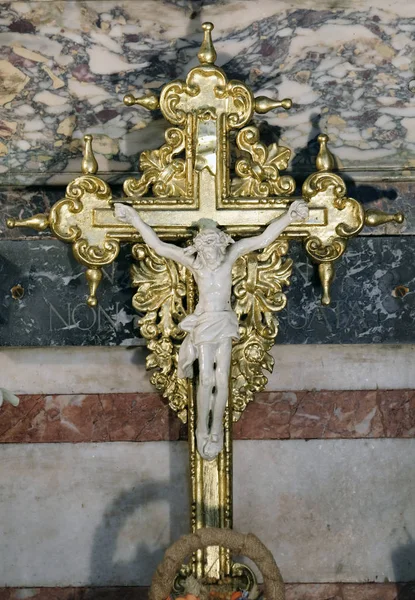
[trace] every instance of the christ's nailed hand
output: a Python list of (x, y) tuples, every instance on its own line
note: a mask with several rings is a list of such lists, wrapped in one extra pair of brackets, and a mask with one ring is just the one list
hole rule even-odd
[(116, 203), (114, 208), (114, 212), (115, 216), (118, 220), (128, 224), (132, 224), (134, 219), (137, 214), (135, 210), (131, 207), (127, 205), (120, 203)]
[(288, 214), (292, 222), (301, 222), (307, 219), (309, 214), (309, 210), (307, 205), (305, 201), (301, 200), (296, 200), (289, 206), (288, 210)]

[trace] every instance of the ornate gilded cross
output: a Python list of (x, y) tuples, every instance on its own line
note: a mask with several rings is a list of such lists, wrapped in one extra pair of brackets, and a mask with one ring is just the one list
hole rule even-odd
[[(194, 310), (196, 289), (190, 272), (170, 260), (162, 258), (145, 245), (132, 227), (118, 222), (114, 215), (111, 189), (97, 174), (97, 164), (92, 152), (92, 136), (86, 136), (82, 175), (68, 185), (65, 197), (53, 206), (49, 215), (39, 215), (23, 221), (9, 220), (8, 227), (29, 226), (41, 231), (49, 227), (56, 237), (72, 244), (75, 258), (87, 267), (86, 274), (90, 289), (88, 304), (94, 308), (102, 267), (116, 260), (121, 242), (134, 242), (133, 255), (138, 262), (132, 266), (133, 285), (138, 288), (133, 300), (134, 309), (144, 314), (138, 322), (150, 352), (146, 366), (153, 371), (151, 380), (183, 422), (188, 421), (192, 496), (191, 511), (192, 530), (204, 527), (232, 528), (232, 457), (231, 424), (267, 382), (264, 370), (272, 371), (273, 360), (269, 353), (278, 330), (277, 312), (284, 308), (287, 301), (282, 288), (289, 284), (293, 261), (285, 258), (290, 240), (302, 241), (308, 254), (317, 265), (323, 289), (322, 303), (330, 304), (330, 285), (334, 276), (334, 263), (345, 252), (348, 239), (358, 234), (365, 225), (374, 226), (391, 221), (402, 222), (402, 214), (389, 215), (375, 210), (365, 211), (357, 201), (347, 197), (345, 182), (334, 172), (334, 160), (327, 147), (328, 137), (322, 133), (319, 137), (320, 149), (316, 162), (317, 171), (308, 177), (302, 186), (302, 197), (309, 205), (309, 219), (304, 223), (292, 223), (278, 240), (261, 252), (244, 256), (235, 263), (233, 274), (234, 309), (239, 319), (240, 339), (233, 345), (229, 404), (225, 417), (225, 449), (212, 463), (202, 460), (195, 446), (195, 385), (177, 377), (177, 354), (185, 333), (178, 327), (183, 318)], [(228, 233), (239, 236), (255, 233), (284, 212), (295, 191), (295, 179), (280, 173), (289, 166), (290, 150), (275, 143), (268, 146), (261, 143), (258, 128), (249, 124), (255, 112), (262, 114), (276, 108), (291, 109), (291, 100), (272, 100), (264, 96), (255, 98), (245, 83), (227, 79), (224, 71), (215, 65), (216, 54), (211, 39), (212, 23), (204, 23), (204, 38), (198, 57), (201, 65), (191, 69), (185, 81), (176, 80), (164, 85), (160, 95), (137, 98), (129, 94), (124, 99), (126, 106), (139, 105), (150, 110), (159, 109), (172, 126), (165, 132), (165, 144), (156, 150), (142, 152), (140, 160), (141, 178), (127, 179), (124, 184), (125, 198), (119, 200), (130, 203), (162, 238), (185, 244), (200, 217), (212, 219)], [(198, 552), (192, 563), (193, 572), (199, 577), (208, 575), (218, 579), (231, 574), (242, 575), (242, 566), (231, 563), (227, 550), (213, 547)]]

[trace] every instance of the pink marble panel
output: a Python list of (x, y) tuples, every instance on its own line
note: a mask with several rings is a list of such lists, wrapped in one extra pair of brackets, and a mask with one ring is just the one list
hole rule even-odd
[(32, 396), (21, 396), (19, 407), (4, 406), (0, 415), (0, 442), (26, 443), (57, 442), (147, 441), (178, 440), (181, 424), (158, 394), (136, 394), (70, 395)]
[[(374, 390), (364, 391), (265, 392), (257, 395), (256, 401), (250, 404), (234, 428), (234, 439), (306, 439), (410, 438), (415, 436), (415, 390)], [(186, 439), (187, 430), (158, 394), (136, 394), (60, 395), (31, 395), (21, 396), (20, 407), (3, 406), (0, 413), (0, 443), (136, 441), (153, 441)]]

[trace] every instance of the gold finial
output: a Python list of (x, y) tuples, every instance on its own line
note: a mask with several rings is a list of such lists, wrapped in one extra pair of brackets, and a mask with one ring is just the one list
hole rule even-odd
[(98, 164), (96, 160), (93, 152), (92, 145), (93, 135), (85, 135), (84, 138), (85, 146), (81, 168), (84, 175), (91, 174), (96, 174), (98, 170)]
[(288, 111), (292, 106), (292, 100), (287, 98), (280, 101), (271, 99), (265, 96), (260, 96), (255, 98), (255, 111), (259, 114), (264, 114), (273, 109), (278, 108), (283, 108)]
[(156, 110), (159, 106), (159, 98), (155, 95), (150, 95), (136, 98), (133, 94), (129, 93), (124, 96), (123, 101), (126, 106), (130, 107), (134, 105), (139, 105), (149, 110)]
[(200, 50), (198, 54), (198, 59), (202, 65), (213, 65), (217, 57), (217, 55), (212, 42), (211, 32), (215, 26), (211, 22), (206, 22), (201, 25), (204, 31), (204, 38)]
[(25, 219), (21, 220), (13, 218), (7, 219), (6, 223), (8, 228), (12, 229), (16, 227), (26, 227), (34, 229), (37, 231), (45, 231), (49, 226), (49, 215), (40, 213), (42, 214), (37, 214), (32, 217)]
[(380, 210), (374, 209), (369, 209), (365, 211), (365, 225), (373, 227), (385, 224), (391, 222), (395, 222), (399, 224), (402, 224), (404, 220), (404, 215), (401, 213), (387, 214)]
[(321, 299), (322, 305), (326, 306), (330, 305), (331, 301), (330, 291), (331, 285), (333, 281), (335, 272), (333, 262), (326, 262), (318, 264), (318, 270), (320, 279), (323, 289), (323, 294)]
[(86, 276), (89, 288), (89, 295), (87, 300), (87, 304), (91, 307), (95, 307), (97, 304), (96, 292), (102, 278), (102, 272), (101, 268), (97, 268), (89, 268), (86, 272)]
[(320, 145), (320, 149), (316, 159), (316, 166), (319, 171), (329, 171), (334, 169), (335, 165), (334, 158), (327, 146), (329, 139), (328, 135), (324, 134), (320, 134), (318, 137), (318, 141)]

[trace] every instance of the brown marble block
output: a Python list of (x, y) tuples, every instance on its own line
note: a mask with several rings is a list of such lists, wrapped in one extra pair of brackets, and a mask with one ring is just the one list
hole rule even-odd
[(241, 439), (320, 439), (343, 438), (381, 438), (386, 437), (409, 438), (415, 436), (415, 392), (411, 390), (378, 390), (364, 391), (312, 391), (290, 392), (265, 392), (258, 394), (255, 401), (249, 405), (234, 428), (234, 437)]
[[(235, 439), (273, 439), (412, 438), (415, 434), (415, 390), (374, 390), (364, 391), (265, 392), (257, 394), (256, 401), (250, 404), (233, 430)], [(19, 407), (3, 406), (0, 412), (0, 443), (92, 442), (115, 441), (158, 441), (186, 439), (187, 427), (183, 425), (158, 394), (132, 394), (56, 395), (21, 395)]]
[(9, 405), (3, 406), (0, 416), (0, 442), (19, 443), (131, 441), (158, 441), (179, 439), (180, 422), (157, 394), (125, 394), (79, 395), (20, 396), (20, 405), (16, 408)]

